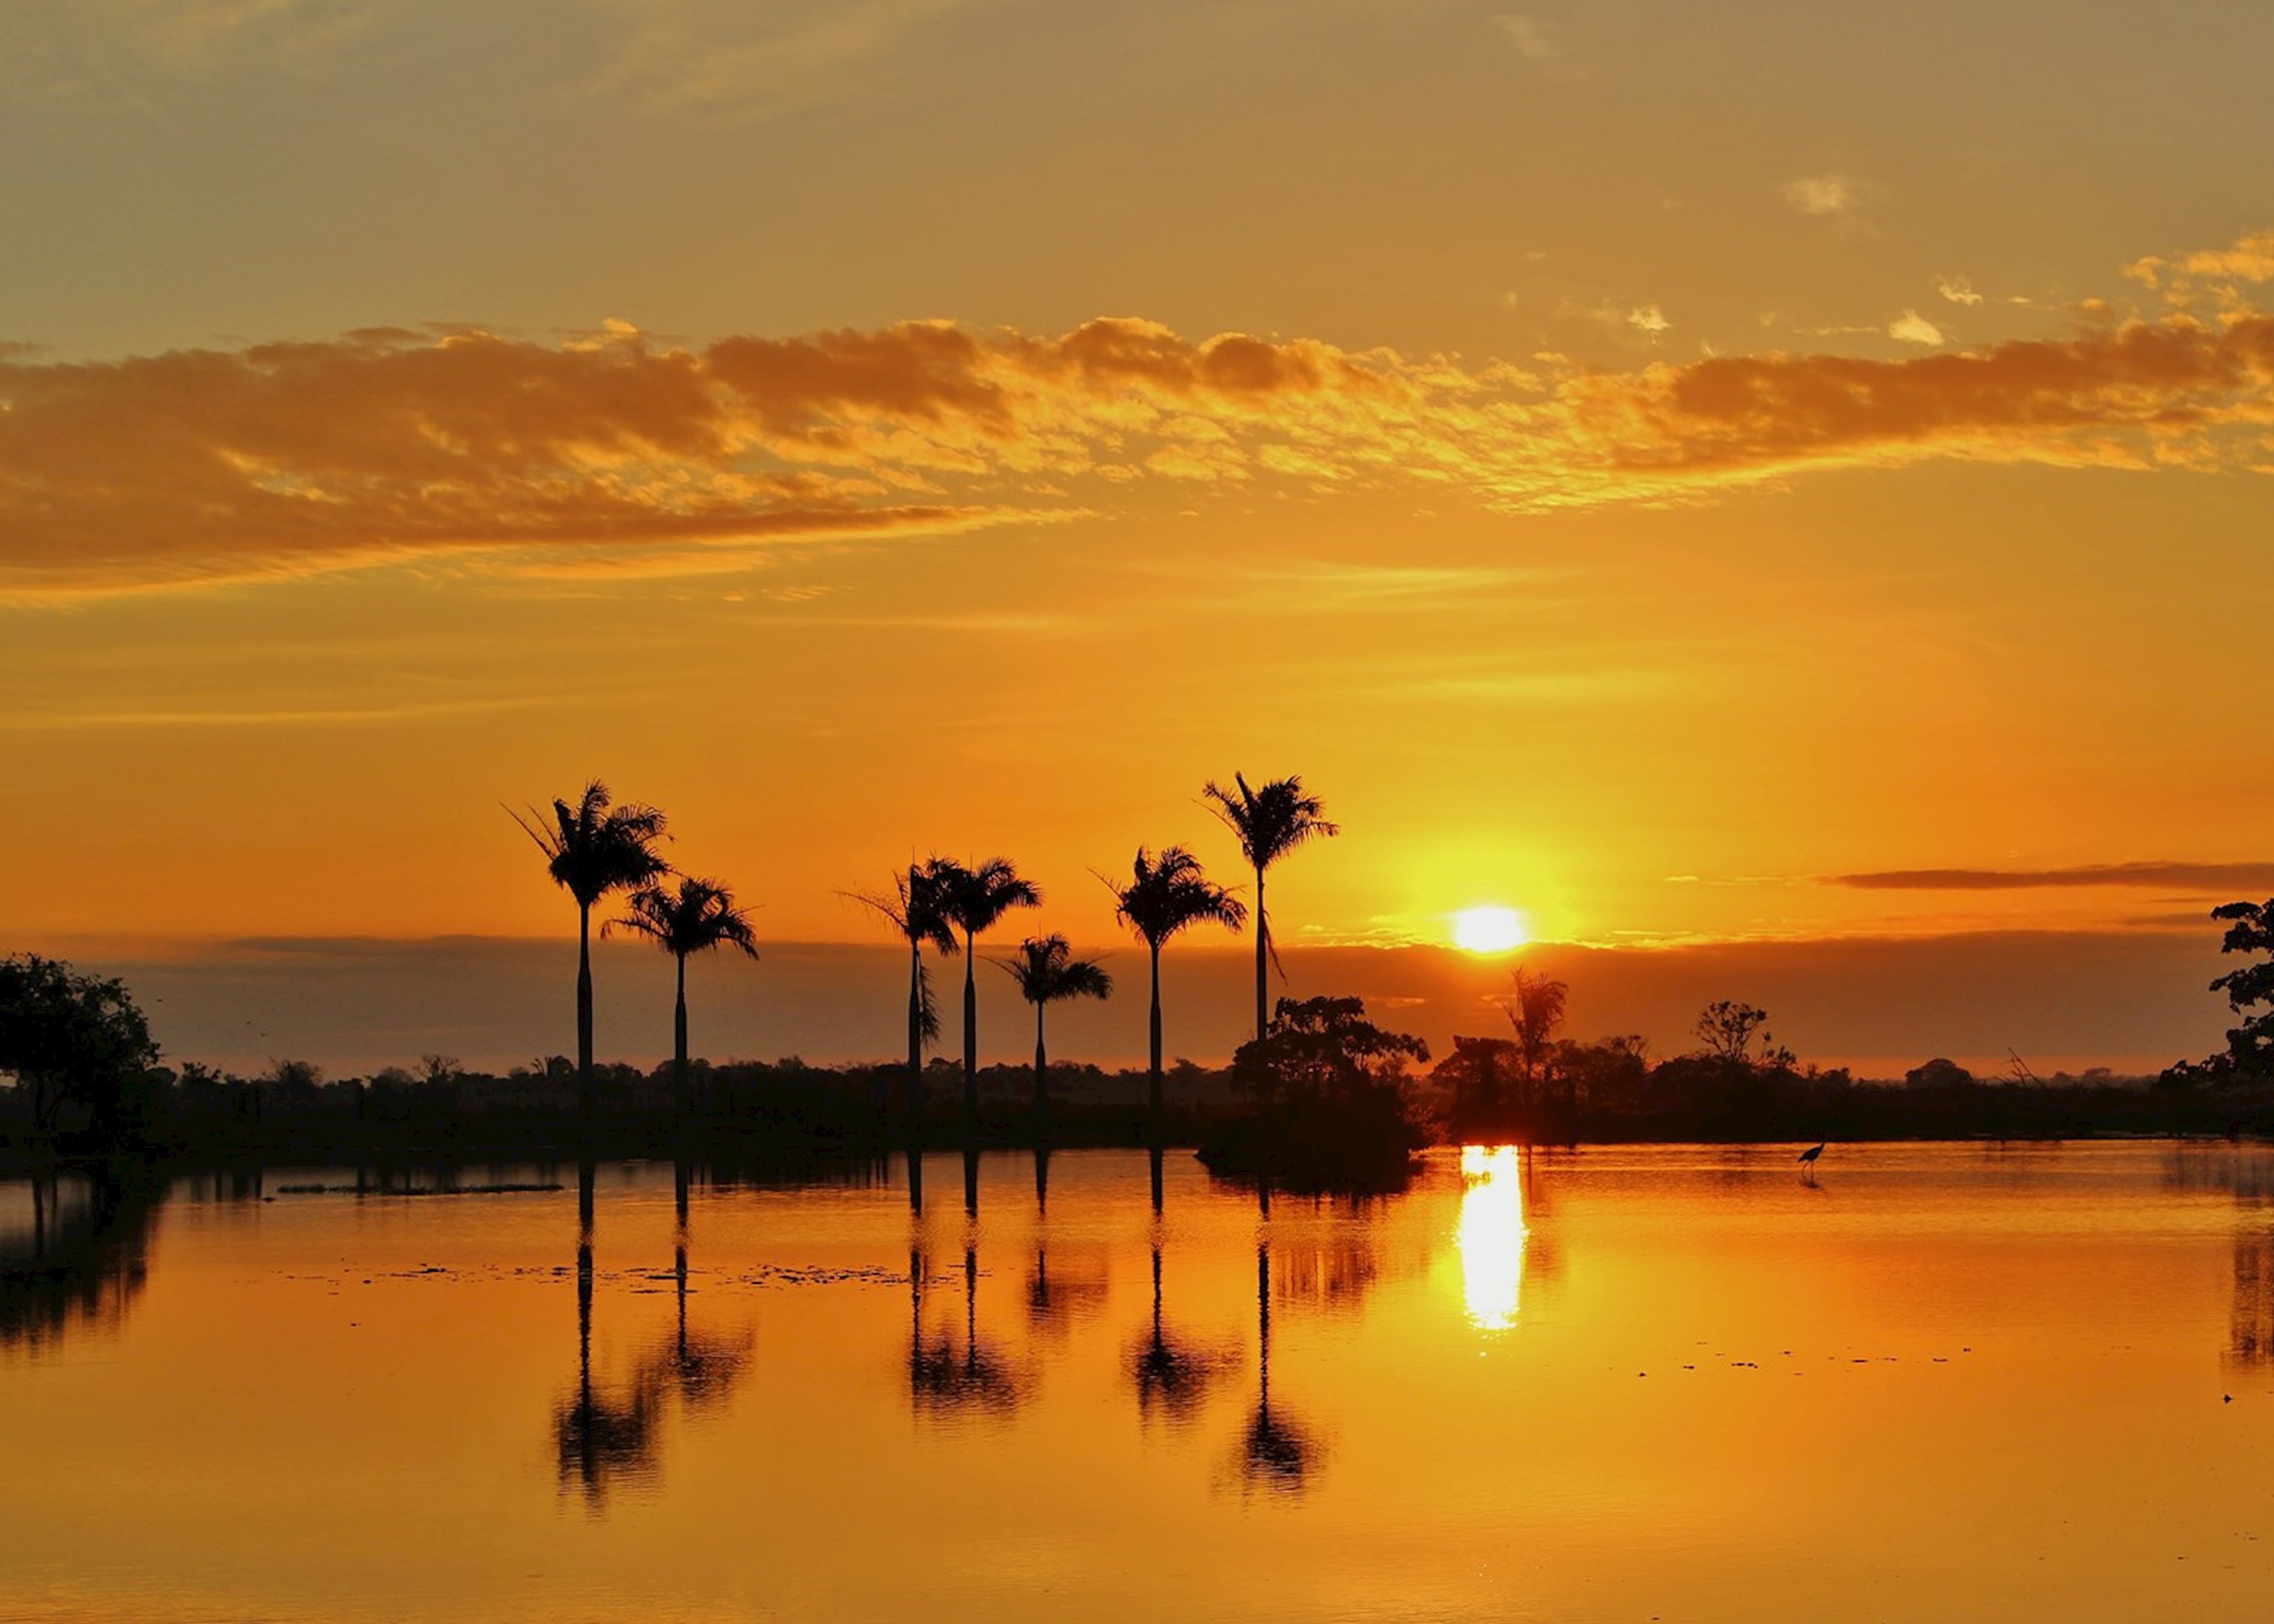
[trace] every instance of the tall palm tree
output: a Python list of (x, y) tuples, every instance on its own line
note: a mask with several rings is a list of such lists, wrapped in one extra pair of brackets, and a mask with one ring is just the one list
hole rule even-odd
[[(923, 1043), (938, 1036), (939, 1024), (921, 953), (927, 944), (945, 956), (960, 951), (954, 928), (946, 910), (950, 872), (959, 867), (937, 856), (895, 875), (892, 893), (844, 893), (885, 917), (911, 948), (911, 976), (907, 1011), (908, 1067), (906, 1106), (912, 1128), (920, 1123), (924, 1094)], [(911, 1195), (915, 1200), (919, 1175), (912, 1169)]]
[(1034, 1106), (1038, 1129), (1048, 1110), (1047, 1058), (1044, 1035), (1044, 1011), (1050, 1003), (1077, 997), (1107, 998), (1112, 988), (1110, 975), (1094, 961), (1073, 959), (1066, 937), (1056, 933), (1045, 937), (1023, 939), (1014, 957), (1000, 965), (1016, 981), (1024, 999), (1035, 1007), (1036, 1018)]
[(1012, 907), (1034, 907), (1042, 902), (1042, 893), (1035, 884), (1020, 877), (1009, 860), (996, 856), (971, 868), (951, 863), (944, 871), (945, 910), (953, 926), (962, 932), (966, 962), (966, 980), (963, 996), (963, 1037), (966, 1119), (975, 1124), (978, 1113), (976, 1057), (975, 936), (998, 921)]
[(579, 1111), (588, 1128), (596, 1116), (592, 1074), (592, 983), (590, 956), (591, 917), (593, 907), (609, 893), (636, 890), (670, 871), (653, 846), (666, 833), (663, 813), (636, 802), (613, 807), (606, 785), (595, 778), (586, 786), (575, 805), (555, 798), (551, 827), (538, 810), (508, 813), (546, 856), (549, 876), (576, 899), (579, 914), (579, 963), (576, 1001)]
[(1149, 1034), (1148, 1113), (1155, 1134), (1158, 1134), (1162, 1109), (1162, 1023), (1160, 993), (1160, 952), (1164, 943), (1193, 925), (1212, 921), (1237, 933), (1247, 915), (1244, 904), (1207, 878), (1199, 861), (1180, 846), (1166, 847), (1155, 858), (1141, 846), (1135, 853), (1130, 882), (1126, 885), (1107, 884), (1115, 894), (1117, 916), (1133, 929), (1148, 944), (1151, 975)]
[(648, 937), (675, 959), (677, 990), (674, 1022), (674, 1116), (682, 1128), (689, 1111), (686, 966), (689, 955), (731, 946), (755, 960), (758, 958), (753, 929), (744, 910), (736, 905), (728, 888), (716, 881), (682, 876), (675, 891), (651, 883), (631, 894), (627, 915), (603, 927), (603, 936), (618, 928)]
[(1568, 984), (1518, 966), (1511, 973), (1512, 992), (1504, 1010), (1514, 1033), (1524, 1078), (1527, 1105), (1532, 1102), (1542, 1065), (1548, 1055), (1555, 1034), (1563, 1022), (1568, 995)]
[(1267, 964), (1275, 955), (1264, 893), (1266, 870), (1278, 859), (1313, 838), (1337, 835), (1338, 826), (1324, 818), (1322, 801), (1304, 793), (1299, 777), (1291, 776), (1253, 789), (1236, 772), (1233, 790), (1226, 790), (1212, 780), (1203, 786), (1203, 797), (1221, 821), (1235, 833), (1255, 877), (1256, 957), (1255, 984), (1256, 1034), (1259, 1040), (1268, 1035), (1269, 1016)]

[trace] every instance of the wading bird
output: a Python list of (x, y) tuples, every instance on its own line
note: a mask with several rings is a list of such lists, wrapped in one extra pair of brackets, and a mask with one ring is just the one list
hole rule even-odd
[(1826, 1147), (1826, 1144), (1821, 1142), (1798, 1154), (1797, 1160), (1801, 1164), (1813, 1165), (1819, 1158)]

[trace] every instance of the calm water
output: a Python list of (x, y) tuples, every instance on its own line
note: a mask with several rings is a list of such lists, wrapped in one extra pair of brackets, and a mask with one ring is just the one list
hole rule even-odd
[(1441, 1156), (1409, 1195), (1367, 1205), (1255, 1200), (1172, 1155), (1156, 1220), (1142, 1154), (1059, 1153), (1040, 1202), (1030, 1155), (983, 1157), (970, 1216), (960, 1157), (933, 1157), (914, 1214), (903, 1177), (771, 1189), (692, 1179), (682, 1223), (668, 1164), (599, 1168), (584, 1288), (576, 1169), (461, 1169), (458, 1194), (355, 1193), (353, 1169), (269, 1170), (258, 1184), (201, 1176), (147, 1196), (0, 1183), (0, 1249), (13, 1266), (40, 1245), (56, 1273), (0, 1289), (0, 1610), (9, 1620), (817, 1619), (2262, 1620), (2274, 1580), (2274, 1159), (2261, 1150), (2127, 1146), (1835, 1147), (1811, 1184), (1781, 1151), (1687, 1147)]

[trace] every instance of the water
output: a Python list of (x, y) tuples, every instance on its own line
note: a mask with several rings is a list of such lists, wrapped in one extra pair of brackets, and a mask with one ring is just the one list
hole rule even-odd
[(901, 1174), (775, 1188), (693, 1180), (681, 1227), (671, 1166), (602, 1164), (593, 1191), (587, 1305), (576, 1168), (459, 1169), (456, 1194), (355, 1193), (352, 1169), (184, 1177), (154, 1192), (0, 1183), (0, 1254), (56, 1266), (0, 1289), (0, 1610), (8, 1620), (994, 1619), (1722, 1620), (2263, 1619), (2274, 1568), (2274, 1157), (2258, 1149), (2127, 1146), (1834, 1147), (1811, 1184), (1782, 1151), (1686, 1147), (1439, 1155), (1410, 1194), (1365, 1205), (1254, 1199), (1171, 1155), (1156, 1220), (1141, 1154), (1059, 1153), (1040, 1207), (1030, 1156), (983, 1157), (970, 1217), (959, 1157), (931, 1158), (915, 1215)]

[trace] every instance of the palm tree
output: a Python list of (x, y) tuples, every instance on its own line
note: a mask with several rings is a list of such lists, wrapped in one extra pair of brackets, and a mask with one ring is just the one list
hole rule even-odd
[[(923, 1101), (923, 1044), (939, 1034), (939, 1022), (921, 957), (922, 948), (929, 944), (942, 954), (952, 955), (960, 951), (946, 907), (949, 876), (959, 866), (935, 856), (922, 864), (911, 863), (904, 873), (895, 874), (892, 893), (844, 893), (884, 916), (910, 945), (911, 975), (907, 1014), (908, 1072), (906, 1103), (912, 1128), (920, 1122)], [(920, 1176), (912, 1169), (912, 1199)]]
[(1050, 1003), (1077, 997), (1107, 998), (1112, 989), (1110, 975), (1094, 961), (1073, 959), (1067, 939), (1058, 933), (1045, 937), (1023, 939), (1013, 959), (1000, 965), (1016, 981), (1024, 999), (1035, 1006), (1036, 1017), (1034, 1106), (1038, 1132), (1048, 1110), (1044, 1011)]
[(943, 871), (945, 892), (945, 911), (952, 925), (963, 933), (966, 964), (966, 981), (963, 996), (963, 1033), (965, 1102), (968, 1121), (975, 1124), (978, 1114), (976, 1058), (975, 936), (996, 923), (1013, 907), (1034, 907), (1043, 900), (1038, 887), (1018, 876), (1010, 860), (997, 856), (969, 868), (951, 863)]
[(1512, 973), (1512, 994), (1504, 1010), (1514, 1033), (1525, 1080), (1527, 1104), (1532, 1103), (1542, 1064), (1550, 1051), (1551, 1043), (1564, 1018), (1568, 991), (1567, 983), (1517, 966)]
[(592, 987), (590, 951), (591, 910), (608, 893), (640, 888), (670, 871), (652, 847), (665, 834), (665, 816), (659, 810), (636, 803), (613, 807), (606, 786), (596, 778), (586, 786), (574, 807), (560, 798), (552, 801), (553, 826), (538, 811), (508, 812), (546, 856), (548, 875), (576, 900), (579, 912), (579, 963), (576, 1001), (579, 1110), (588, 1128), (596, 1116), (592, 1077)]
[(1116, 896), (1116, 916), (1137, 932), (1148, 946), (1151, 976), (1149, 1032), (1148, 1113), (1156, 1136), (1162, 1111), (1162, 1025), (1160, 995), (1160, 955), (1163, 944), (1193, 925), (1214, 921), (1237, 933), (1247, 915), (1244, 904), (1207, 878), (1199, 861), (1180, 846), (1166, 847), (1155, 859), (1141, 846), (1133, 860), (1131, 881), (1124, 887), (1106, 882)]
[(1266, 870), (1279, 858), (1311, 839), (1337, 835), (1339, 827), (1323, 817), (1323, 802), (1303, 793), (1300, 778), (1292, 776), (1251, 789), (1237, 772), (1234, 777), (1235, 793), (1210, 780), (1203, 788), (1203, 796), (1220, 820), (1235, 833), (1255, 876), (1256, 958), (1255, 989), (1256, 1034), (1259, 1040), (1268, 1035), (1269, 1018), (1267, 962), (1276, 957), (1263, 893)]
[(674, 1026), (674, 1116), (682, 1128), (689, 1111), (686, 964), (689, 955), (731, 946), (755, 960), (758, 955), (750, 922), (727, 887), (714, 881), (682, 876), (674, 892), (651, 883), (631, 894), (627, 915), (603, 927), (603, 936), (617, 927), (647, 937), (675, 959), (677, 986)]

